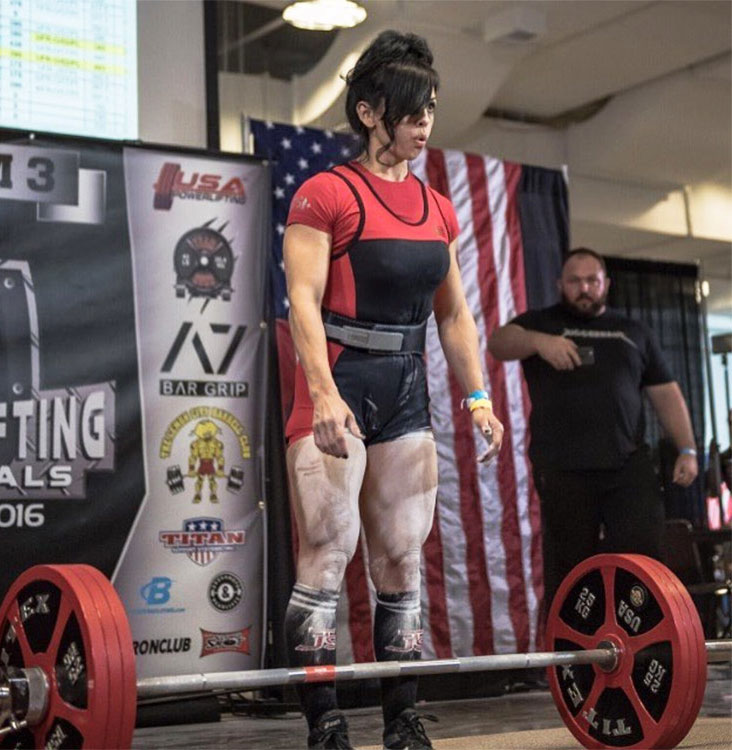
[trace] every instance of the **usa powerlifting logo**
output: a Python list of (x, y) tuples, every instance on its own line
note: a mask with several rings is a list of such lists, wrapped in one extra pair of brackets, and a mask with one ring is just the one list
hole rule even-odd
[(246, 202), (246, 192), (243, 179), (237, 176), (227, 177), (223, 175), (211, 173), (203, 173), (196, 171), (187, 172), (183, 171), (180, 164), (165, 162), (153, 187), (155, 192), (153, 202), (154, 210), (170, 210), (174, 198), (186, 200), (191, 200), (232, 203), (242, 205)]
[(246, 543), (246, 535), (243, 529), (226, 529), (222, 519), (209, 517), (197, 517), (183, 520), (182, 530), (168, 530), (159, 532), (159, 540), (165, 548), (176, 554), (184, 553), (196, 564), (202, 566), (208, 565), (222, 553), (231, 552)]

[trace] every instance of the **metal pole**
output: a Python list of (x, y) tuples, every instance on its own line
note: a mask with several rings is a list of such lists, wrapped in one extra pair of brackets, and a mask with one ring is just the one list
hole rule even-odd
[(716, 424), (716, 402), (713, 383), (711, 357), (709, 339), (707, 304), (703, 286), (703, 281), (698, 281), (699, 288), (702, 324), (703, 348), (703, 352), (706, 369), (709, 405), (710, 411), (713, 442), (718, 446), (718, 438)]
[[(138, 699), (143, 699), (195, 692), (222, 691), (236, 692), (297, 683), (453, 673), (541, 668), (566, 665), (595, 664), (608, 671), (615, 667), (618, 657), (615, 647), (573, 652), (545, 652), (465, 657), (450, 659), (406, 662), (390, 661), (333, 666), (205, 673), (145, 678), (137, 682)], [(732, 655), (732, 640), (706, 641), (707, 660), (711, 662), (727, 661)]]
[(138, 699), (173, 694), (214, 690), (244, 690), (298, 683), (421, 675), (432, 674), (538, 668), (567, 665), (596, 664), (610, 670), (616, 662), (617, 654), (613, 647), (575, 652), (545, 652), (465, 657), (451, 659), (405, 662), (389, 661), (325, 667), (287, 668), (182, 675), (145, 678), (137, 682)]

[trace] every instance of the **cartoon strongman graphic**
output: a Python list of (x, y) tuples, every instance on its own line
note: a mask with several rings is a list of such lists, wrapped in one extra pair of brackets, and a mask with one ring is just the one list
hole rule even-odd
[(195, 427), (192, 433), (196, 439), (191, 443), (188, 464), (188, 477), (195, 477), (195, 491), (193, 503), (201, 503), (201, 492), (205, 477), (208, 477), (209, 489), (210, 494), (209, 498), (212, 503), (218, 503), (217, 490), (217, 478), (224, 477), (224, 461), (223, 442), (216, 437), (221, 431), (212, 420), (201, 420)]

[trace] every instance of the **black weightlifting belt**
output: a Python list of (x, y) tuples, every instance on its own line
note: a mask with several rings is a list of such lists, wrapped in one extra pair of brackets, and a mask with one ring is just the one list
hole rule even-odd
[(393, 325), (360, 321), (325, 310), (322, 310), (322, 316), (327, 338), (342, 345), (372, 353), (385, 354), (414, 353), (423, 354), (425, 349), (427, 321), (416, 325)]

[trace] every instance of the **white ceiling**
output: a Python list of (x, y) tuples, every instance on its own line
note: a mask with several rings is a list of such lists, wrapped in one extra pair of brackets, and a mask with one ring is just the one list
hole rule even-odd
[[(732, 238), (732, 3), (727, 0), (523, 0), (361, 0), (370, 15), (357, 29), (342, 31), (319, 64), (299, 81), (301, 99), (338, 74), (347, 49), (359, 51), (379, 30), (390, 27), (422, 33), (431, 44), (442, 79), (438, 119), (433, 136), (433, 145), (474, 150), (550, 166), (568, 165), (571, 197), (573, 179), (613, 181), (618, 196), (626, 197), (622, 187), (668, 191), (686, 201), (685, 230), (669, 229), (662, 222), (615, 215), (606, 221), (597, 209), (586, 214), (572, 206), (572, 242), (593, 246), (606, 253), (688, 262), (704, 261), (704, 273), (728, 280), (732, 277), (730, 242)], [(729, 213), (728, 218), (699, 210), (694, 202), (704, 189), (721, 191), (720, 211)], [(343, 122), (342, 96), (311, 122), (316, 125), (336, 125)], [(539, 29), (534, 40), (518, 42), (493, 38), (512, 29)], [(732, 290), (723, 282), (713, 306), (732, 310)], [(288, 4), (283, 0), (256, 0), (278, 9)], [(583, 112), (582, 108), (606, 97), (608, 102)], [(545, 118), (565, 116), (551, 127)], [(495, 117), (484, 117), (487, 108)]]

